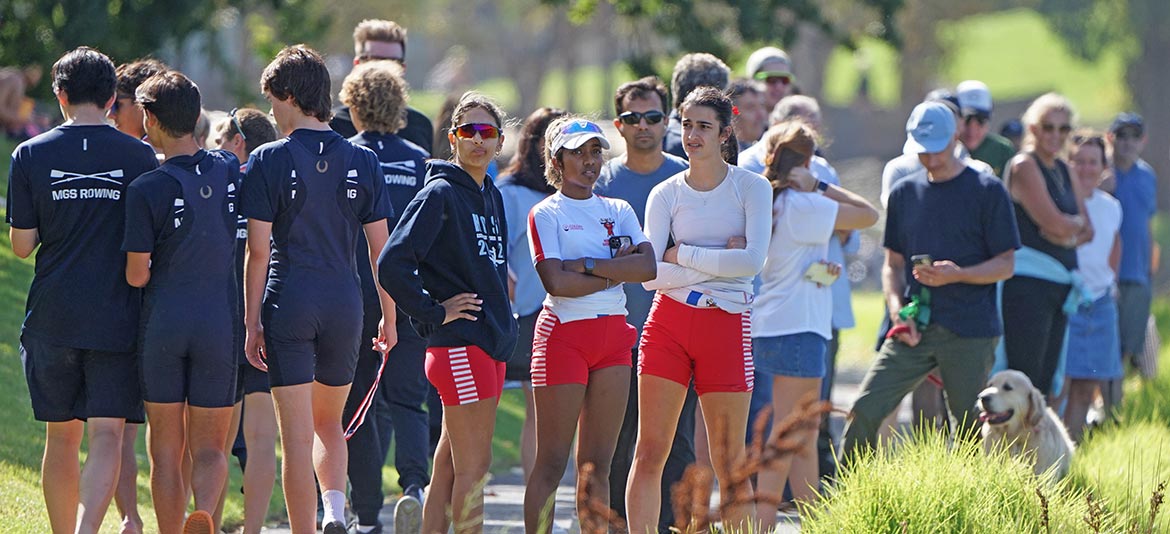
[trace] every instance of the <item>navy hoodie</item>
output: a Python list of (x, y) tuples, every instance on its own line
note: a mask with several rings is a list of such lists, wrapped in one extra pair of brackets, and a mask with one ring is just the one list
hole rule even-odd
[[(380, 283), (404, 312), (411, 316), (416, 331), (434, 347), (478, 346), (495, 360), (506, 361), (510, 358), (517, 339), (517, 324), (512, 314), (507, 294), (506, 230), (502, 198), (489, 176), (482, 188), (461, 168), (447, 161), (432, 160), (427, 163), (426, 183), (403, 213), (378, 261)], [(447, 313), (440, 303), (459, 293), (476, 293), (483, 302), (481, 311), (471, 312), (478, 320), (459, 319), (443, 325)]]

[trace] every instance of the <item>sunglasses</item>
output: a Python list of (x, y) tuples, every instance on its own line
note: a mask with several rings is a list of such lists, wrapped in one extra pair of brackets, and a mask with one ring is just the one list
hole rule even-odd
[(604, 136), (604, 134), (598, 125), (592, 122), (584, 120), (574, 120), (561, 129), (561, 135), (567, 135), (585, 133), (596, 133)]
[(385, 57), (368, 54), (362, 54), (355, 57), (355, 60), (360, 63), (363, 62), (381, 60), (392, 61), (404, 67), (404, 57)]
[(628, 111), (621, 113), (618, 118), (623, 123), (629, 125), (638, 125), (644, 118), (648, 125), (658, 124), (665, 118), (665, 114), (657, 110), (651, 110), (643, 113)]
[(237, 115), (238, 108), (233, 108), (229, 113), (230, 118), (234, 127), (235, 127), (236, 131), (245, 142), (247, 139), (246, 135), (243, 130), (241, 124)]
[(982, 126), (982, 125), (986, 125), (989, 121), (989, 117), (987, 116), (977, 114), (973, 114), (965, 117), (965, 123), (969, 125), (973, 122), (977, 123)]
[(1119, 131), (1114, 134), (1115, 139), (1124, 140), (1137, 139), (1141, 138), (1141, 134), (1135, 132)]
[(453, 127), (450, 131), (459, 138), (470, 139), (474, 138), (476, 134), (480, 135), (481, 139), (490, 139), (497, 138), (500, 133), (500, 128), (492, 124), (482, 123), (468, 123)]
[(1046, 133), (1052, 133), (1058, 130), (1062, 134), (1069, 134), (1072, 130), (1072, 126), (1068, 124), (1057, 125), (1050, 123), (1041, 123), (1041, 129)]

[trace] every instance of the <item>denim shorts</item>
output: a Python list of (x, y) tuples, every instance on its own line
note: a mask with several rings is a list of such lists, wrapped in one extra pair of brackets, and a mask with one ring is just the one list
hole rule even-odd
[(829, 341), (818, 334), (807, 332), (769, 337), (756, 337), (752, 339), (752, 345), (756, 369), (767, 374), (803, 378), (823, 378), (826, 370), (825, 358)]
[(1123, 373), (1117, 317), (1118, 311), (1112, 296), (1108, 294), (1081, 308), (1069, 318), (1069, 328), (1067, 350), (1066, 375), (1071, 379), (1104, 380), (1121, 378)]

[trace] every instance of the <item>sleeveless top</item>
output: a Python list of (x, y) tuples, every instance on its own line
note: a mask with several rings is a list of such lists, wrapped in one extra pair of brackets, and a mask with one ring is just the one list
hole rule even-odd
[(174, 222), (177, 228), (174, 234), (159, 243), (152, 257), (150, 293), (161, 289), (186, 287), (196, 295), (235, 287), (236, 222), (237, 184), (229, 176), (226, 165), (213, 165), (208, 172), (195, 173), (170, 164), (164, 164), (158, 169), (176, 180), (182, 188), (182, 197), (175, 199), (177, 216)]
[[(1077, 267), (1076, 248), (1066, 248), (1049, 241), (1042, 236), (1038, 225), (1018, 202), (1013, 199), (1017, 224), (1022, 245), (1037, 250), (1058, 260), (1065, 268), (1072, 270)], [(1029, 154), (1037, 164), (1043, 176), (1047, 192), (1058, 210), (1065, 214), (1072, 215), (1080, 214), (1067, 166), (1062, 160), (1057, 159), (1055, 168), (1046, 167), (1035, 154)]]

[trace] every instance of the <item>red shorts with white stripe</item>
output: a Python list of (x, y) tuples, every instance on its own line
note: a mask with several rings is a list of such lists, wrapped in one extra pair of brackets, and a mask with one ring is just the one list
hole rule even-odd
[(569, 384), (588, 384), (589, 373), (607, 367), (631, 365), (631, 350), (637, 339), (637, 331), (626, 322), (626, 317), (622, 315), (611, 315), (562, 323), (549, 309), (544, 308), (537, 319), (532, 351), (531, 378), (533, 387), (539, 387)]
[(679, 302), (671, 297), (657, 294), (644, 327), (639, 349), (638, 374), (661, 377), (686, 386), (693, 380), (698, 395), (710, 392), (751, 392), (754, 385), (754, 368), (751, 346), (751, 325), (750, 310), (739, 314), (730, 313), (716, 307), (695, 307)]
[(498, 399), (502, 393), (505, 373), (505, 363), (493, 359), (477, 346), (463, 347), (428, 347), (426, 351), (425, 374), (438, 392), (444, 406), (454, 406), (468, 404), (492, 398)]

